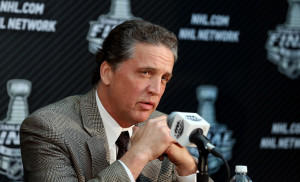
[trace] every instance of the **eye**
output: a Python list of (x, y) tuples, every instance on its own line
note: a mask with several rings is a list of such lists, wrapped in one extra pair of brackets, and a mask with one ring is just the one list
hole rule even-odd
[(167, 83), (170, 79), (170, 77), (165, 75), (163, 75), (162, 78), (163, 81)]
[(147, 78), (151, 76), (153, 74), (151, 72), (146, 70), (142, 70), (141, 72), (140, 70), (140, 75), (143, 77), (147, 77)]
[(150, 75), (150, 72), (148, 71), (143, 71), (142, 74), (149, 75)]

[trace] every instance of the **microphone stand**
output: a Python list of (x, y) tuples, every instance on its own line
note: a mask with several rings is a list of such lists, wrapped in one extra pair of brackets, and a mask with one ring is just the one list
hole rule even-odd
[(198, 163), (198, 168), (199, 172), (197, 174), (197, 182), (208, 182), (209, 177), (208, 172), (208, 158), (209, 150), (206, 149), (203, 142), (200, 140), (199, 139), (197, 133), (203, 134), (201, 133), (203, 133), (201, 129), (199, 130), (197, 130), (190, 135), (190, 141), (196, 145), (198, 149), (199, 154)]
[(218, 150), (214, 149), (214, 146), (210, 151), (209, 148), (211, 146), (207, 145), (210, 143), (208, 139), (203, 135), (203, 133), (202, 129), (198, 128), (199, 129), (195, 129), (191, 134), (189, 138), (190, 142), (194, 143), (197, 147), (199, 152), (198, 167), (199, 173), (197, 173), (197, 182), (208, 182), (209, 177), (208, 174), (208, 168), (207, 161), (209, 152), (210, 153), (216, 157), (222, 159), (226, 166), (227, 170), (227, 181), (229, 182), (230, 180), (230, 170), (229, 166), (227, 162), (222, 155)]
[(197, 145), (197, 146), (199, 153), (198, 164), (198, 168), (199, 172), (197, 174), (197, 182), (208, 182), (209, 177), (208, 172), (208, 162), (207, 162), (209, 151), (206, 149), (205, 149), (203, 145)]

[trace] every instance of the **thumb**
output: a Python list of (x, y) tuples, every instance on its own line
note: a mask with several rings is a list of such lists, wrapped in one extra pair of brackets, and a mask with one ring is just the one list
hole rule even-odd
[(139, 127), (137, 126), (135, 126), (131, 129), (133, 130), (132, 137), (134, 137), (139, 129)]
[(133, 133), (132, 131), (132, 136), (130, 138), (128, 145), (128, 149), (131, 147), (132, 143), (132, 141), (131, 141), (135, 136), (137, 132), (139, 129), (139, 127), (138, 126), (134, 126), (132, 129)]

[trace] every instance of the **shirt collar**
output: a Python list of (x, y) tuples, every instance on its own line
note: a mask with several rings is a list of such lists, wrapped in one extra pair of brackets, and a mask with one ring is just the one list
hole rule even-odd
[(132, 135), (132, 130), (133, 126), (132, 126), (128, 128), (122, 128), (111, 116), (106, 110), (102, 104), (97, 93), (97, 89), (96, 92), (96, 100), (99, 112), (101, 116), (104, 126), (105, 129), (108, 142), (109, 145), (114, 144), (122, 131), (128, 131), (130, 138)]

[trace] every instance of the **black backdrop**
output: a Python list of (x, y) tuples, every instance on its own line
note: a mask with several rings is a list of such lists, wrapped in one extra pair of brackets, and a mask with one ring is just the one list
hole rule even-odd
[[(232, 152), (232, 158), (228, 161), (233, 175), (235, 165), (244, 164), (248, 166), (249, 175), (253, 181), (299, 181), (300, 175), (298, 171), (299, 155), (299, 146), (273, 149), (259, 147), (263, 137), (272, 137), (277, 139), (281, 137), (293, 137), (299, 142), (299, 129), (294, 133), (287, 134), (271, 133), (273, 123), (286, 123), (289, 127), (291, 123), (299, 124), (300, 112), (300, 95), (299, 78), (292, 79), (279, 72), (276, 65), (267, 60), (267, 51), (265, 47), (268, 37), (268, 32), (285, 23), (289, 9), (287, 0), (272, 1), (268, 0), (239, 1), (233, 0), (226, 1), (208, 0), (197, 1), (193, 0), (178, 1), (164, 0), (131, 0), (131, 11), (134, 16), (163, 26), (178, 35), (182, 28), (226, 30), (235, 30), (240, 32), (238, 42), (205, 41), (197, 40), (196, 41), (179, 39), (179, 58), (174, 68), (174, 76), (169, 84), (158, 109), (166, 113), (174, 111), (197, 112), (199, 105), (196, 95), (196, 88), (200, 85), (214, 85), (218, 87), (218, 97), (215, 103), (216, 118), (218, 122), (226, 125), (229, 130), (233, 131), (233, 137), (235, 141)], [(7, 93), (6, 86), (7, 82), (12, 79), (25, 79), (31, 81), (32, 85), (30, 96), (28, 97), (29, 113), (41, 107), (70, 95), (86, 93), (92, 86), (90, 82), (92, 70), (95, 64), (94, 55), (89, 52), (87, 37), (90, 26), (89, 21), (97, 21), (98, 17), (108, 13), (111, 5), (111, 1), (99, 0), (92, 0), (46, 1), (41, 0), (28, 2), (44, 3), (45, 7), (42, 15), (19, 14), (11, 12), (0, 11), (0, 23), (2, 18), (6, 26), (9, 18), (18, 17), (33, 19), (45, 19), (57, 21), (55, 32), (42, 32), (0, 28), (0, 121), (6, 117), (10, 98)], [(230, 16), (230, 24), (225, 27), (191, 25), (191, 14), (222, 15)], [(226, 166), (222, 165), (218, 172), (211, 175), (216, 182), (226, 180)], [(19, 1), (19, 8), (27, 1)]]

